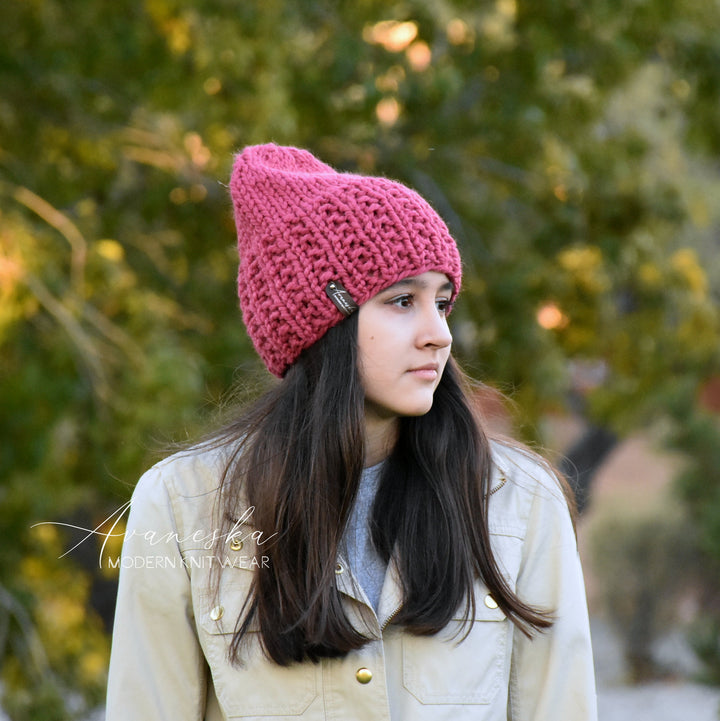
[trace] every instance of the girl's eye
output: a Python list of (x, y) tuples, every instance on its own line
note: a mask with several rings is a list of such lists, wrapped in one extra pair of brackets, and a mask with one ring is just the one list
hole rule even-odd
[(413, 296), (410, 294), (405, 294), (391, 299), (389, 302), (389, 304), (404, 308), (409, 308), (412, 304), (413, 300)]
[(452, 302), (448, 299), (439, 299), (436, 301), (436, 305), (439, 312), (444, 315), (448, 315), (452, 308)]

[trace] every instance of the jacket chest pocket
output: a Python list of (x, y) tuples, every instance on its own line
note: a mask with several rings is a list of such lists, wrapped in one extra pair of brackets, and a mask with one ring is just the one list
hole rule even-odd
[[(506, 693), (508, 685), (513, 628), (482, 582), (475, 582), (476, 607), (474, 621), (466, 638), (462, 638), (468, 629), (460, 613), (437, 635), (426, 637), (414, 636), (405, 632), (402, 638), (403, 685), (419, 702), (426, 705), (441, 704), (467, 704), (486, 705), (495, 702), (501, 689)], [(516, 536), (503, 533), (492, 533), (493, 551), (508, 584), (514, 590), (521, 559), (522, 540)]]
[(403, 685), (420, 703), (428, 705), (437, 704), (491, 704), (507, 679), (508, 646), (511, 634), (510, 623), (499, 609), (485, 606), (482, 595), (478, 600), (474, 623), (467, 637), (461, 640), (467, 630), (462, 619), (454, 619), (440, 632), (434, 636), (423, 637), (404, 634), (402, 640)]
[(307, 662), (289, 667), (282, 667), (269, 660), (263, 653), (258, 633), (251, 630), (241, 645), (241, 665), (230, 664), (228, 655), (238, 617), (247, 593), (247, 585), (223, 584), (218, 598), (205, 597), (201, 602), (202, 607), (197, 615), (202, 645), (210, 668), (217, 697), (224, 712), (230, 718), (253, 717), (257, 716), (276, 717), (298, 716), (304, 713), (317, 696), (317, 676), (319, 667)]

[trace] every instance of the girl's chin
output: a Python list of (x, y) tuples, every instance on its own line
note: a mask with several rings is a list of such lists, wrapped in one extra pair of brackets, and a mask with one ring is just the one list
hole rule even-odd
[(432, 398), (431, 400), (410, 404), (406, 403), (395, 405), (386, 406), (366, 401), (365, 410), (366, 419), (373, 419), (387, 421), (400, 417), (416, 417), (424, 415), (429, 412), (432, 407)]

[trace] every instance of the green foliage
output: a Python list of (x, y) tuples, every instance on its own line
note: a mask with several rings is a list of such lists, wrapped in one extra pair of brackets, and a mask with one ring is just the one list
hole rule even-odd
[(697, 621), (690, 630), (690, 640), (694, 650), (704, 667), (701, 680), (709, 684), (720, 686), (720, 622), (717, 617), (705, 616)]
[(702, 575), (697, 559), (693, 525), (665, 499), (662, 506), (631, 512), (613, 509), (593, 523), (590, 535), (592, 557), (603, 610), (620, 637), (632, 681), (647, 680), (663, 670), (657, 668), (652, 652), (652, 645), (668, 627), (675, 623), (674, 612), (678, 601)]
[(720, 448), (718, 428), (715, 419), (707, 415), (694, 415), (678, 427), (674, 435), (674, 441), (676, 446), (689, 454), (693, 461), (680, 475), (677, 480), (678, 489), (692, 512), (701, 530), (701, 542), (705, 551), (712, 555), (717, 555), (717, 540), (720, 536)]
[[(245, 144), (271, 140), (308, 147), (339, 168), (386, 174), (416, 186), (446, 218), (466, 257), (465, 292), (453, 316), (457, 351), (476, 374), (513, 393), (526, 437), (544, 409), (563, 404), (573, 384), (568, 362), (601, 364), (606, 374), (601, 386), (583, 390), (588, 415), (621, 431), (683, 411), (683, 424), (694, 418), (696, 390), (718, 367), (717, 181), (712, 160), (720, 148), (718, 3), (524, 0), (284, 1), (156, 0), (74, 3), (63, 0), (6, 0), (0, 10), (0, 428), (0, 528), (0, 588), (25, 602), (56, 677), (47, 673), (32, 702), (52, 697), (67, 698), (67, 688), (93, 703), (97, 680), (58, 673), (70, 661), (73, 674), (98, 648), (92, 623), (77, 628), (79, 649), (50, 653), (60, 641), (42, 624), (41, 588), (29, 582), (26, 562), (38, 553), (30, 524), (82, 515), (98, 523), (119, 506), (160, 441), (194, 435), (225, 388), (258, 368), (235, 304), (234, 230), (225, 188), (233, 152)], [(717, 479), (692, 493), (697, 509), (710, 500), (702, 520), (707, 550), (720, 558)], [(43, 573), (75, 573), (55, 593), (82, 606), (94, 571), (44, 560)], [(8, 709), (34, 681), (17, 677), (10, 662), (4, 670)], [(706, 443), (699, 464), (713, 461)]]
[(14, 580), (14, 593), (0, 585), (0, 644), (4, 657), (2, 679), (5, 690), (3, 704), (14, 721), (53, 721), (57, 719), (82, 718), (87, 710), (100, 703), (104, 695), (109, 640), (95, 611), (89, 605), (90, 578), (79, 574), (74, 564), (57, 560), (61, 552), (61, 538), (53, 526), (35, 526), (30, 532), (30, 547), (16, 569), (19, 577)]

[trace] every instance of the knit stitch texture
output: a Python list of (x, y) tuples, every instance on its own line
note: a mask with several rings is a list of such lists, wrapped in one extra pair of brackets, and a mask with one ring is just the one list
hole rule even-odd
[(339, 280), (359, 306), (388, 286), (404, 278), (430, 271), (445, 273), (454, 285), (453, 297), (461, 289), (461, 262), (457, 247), (444, 222), (420, 195), (399, 183), (388, 179), (337, 172), (305, 150), (269, 144), (245, 148), (235, 159), (230, 185), (238, 238), (239, 265), (238, 292), (244, 323), (259, 355), (273, 374), (281, 377), (303, 350), (313, 344), (344, 317), (324, 292), (328, 282)]

